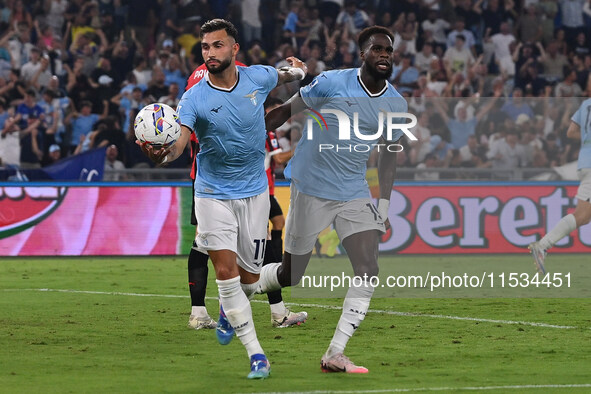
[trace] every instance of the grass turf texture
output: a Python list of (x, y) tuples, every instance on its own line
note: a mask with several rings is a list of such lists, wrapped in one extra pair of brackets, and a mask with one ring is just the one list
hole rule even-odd
[[(248, 359), (238, 338), (225, 348), (219, 345), (212, 330), (193, 331), (186, 327), (190, 305), (186, 282), (186, 257), (165, 257), (161, 258), (111, 258), (21, 259), (3, 258), (0, 264), (0, 393), (23, 393), (41, 390), (48, 393), (89, 392), (263, 392), (328, 390), (341, 391), (457, 387), (482, 387), (516, 385), (571, 385), (591, 383), (591, 299), (521, 299), (517, 298), (413, 299), (380, 298), (372, 301), (371, 309), (504, 320), (535, 322), (577, 327), (570, 329), (458, 320), (420, 316), (399, 316), (370, 312), (348, 346), (346, 354), (357, 363), (370, 368), (370, 374), (363, 376), (320, 373), (319, 362), (333, 334), (341, 311), (307, 307), (310, 318), (304, 326), (285, 329), (271, 328), (269, 307), (263, 302), (253, 303), (253, 311), (259, 338), (272, 364), (272, 378), (262, 381), (247, 381)], [(77, 293), (34, 291), (40, 288), (170, 295), (175, 297)], [(471, 261), (487, 263), (505, 259), (518, 264), (531, 264), (528, 256), (470, 257)], [(493, 392), (590, 392), (587, 388), (500, 389)], [(286, 295), (286, 302), (340, 306), (342, 299), (294, 299)], [(210, 297), (207, 302), (209, 313), (217, 319), (217, 301)], [(211, 268), (208, 296), (218, 295)], [(434, 257), (398, 257), (414, 263)], [(465, 257), (445, 256), (441, 260), (459, 261)], [(565, 256), (560, 259), (579, 259), (583, 256)]]

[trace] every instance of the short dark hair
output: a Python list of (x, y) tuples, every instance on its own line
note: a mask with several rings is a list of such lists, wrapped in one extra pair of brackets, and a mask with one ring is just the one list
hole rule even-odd
[(218, 19), (213, 19), (208, 21), (202, 25), (200, 35), (202, 39), (205, 34), (224, 29), (228, 35), (232, 37), (236, 42), (238, 39), (238, 32), (234, 25), (230, 22), (224, 19), (216, 18)]
[(390, 30), (384, 27), (380, 26), (372, 26), (362, 30), (359, 35), (358, 40), (358, 44), (361, 51), (367, 42), (373, 35), (378, 34), (383, 34), (389, 37), (392, 42), (394, 42), (394, 36)]

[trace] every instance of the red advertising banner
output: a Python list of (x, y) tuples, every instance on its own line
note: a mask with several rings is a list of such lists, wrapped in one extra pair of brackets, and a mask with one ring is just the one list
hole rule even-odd
[[(533, 183), (516, 185), (496, 185), (478, 184), (447, 186), (396, 186), (392, 193), (389, 217), (392, 229), (382, 237), (379, 251), (420, 254), (458, 253), (466, 254), (483, 253), (525, 253), (528, 244), (541, 238), (565, 215), (575, 210), (577, 186), (537, 185)], [(553, 249), (551, 253), (570, 252), (591, 252), (591, 224), (587, 224), (559, 241)]]
[[(122, 186), (115, 187), (0, 187), (0, 256), (79, 255), (172, 255), (181, 253), (181, 223), (188, 222), (188, 213), (180, 208), (180, 188), (169, 186)], [(389, 217), (393, 229), (382, 237), (380, 251), (386, 253), (416, 254), (467, 253), (526, 253), (527, 244), (543, 237), (565, 214), (574, 211), (577, 186), (558, 184), (516, 184), (459, 183), (451, 185), (397, 185), (392, 193)], [(552, 249), (552, 253), (591, 252), (591, 224), (587, 224), (563, 239)], [(289, 188), (277, 187), (276, 195), (284, 211), (289, 209)]]
[(180, 241), (178, 188), (174, 187), (0, 187), (0, 256), (78, 255), (161, 255), (178, 254)]

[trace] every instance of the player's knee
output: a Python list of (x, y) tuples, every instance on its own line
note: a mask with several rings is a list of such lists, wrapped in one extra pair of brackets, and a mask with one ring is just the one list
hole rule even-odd
[(216, 278), (220, 280), (225, 280), (234, 278), (238, 276), (239, 276), (239, 272), (234, 267), (218, 266), (219, 267), (215, 267), (216, 274)]
[(283, 229), (285, 225), (285, 219), (283, 215), (279, 215), (272, 218), (271, 219), (272, 226), (272, 230), (283, 230)]
[(359, 264), (354, 268), (354, 272), (356, 276), (365, 276), (369, 278), (373, 277), (377, 277), (379, 273), (379, 268), (377, 264), (378, 263), (368, 262), (369, 263)]

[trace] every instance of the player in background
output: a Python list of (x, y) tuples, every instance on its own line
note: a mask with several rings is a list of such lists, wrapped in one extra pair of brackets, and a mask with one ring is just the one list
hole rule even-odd
[(548, 249), (552, 248), (556, 243), (576, 229), (591, 222), (591, 121), (590, 117), (591, 109), (591, 99), (586, 99), (572, 117), (567, 133), (568, 138), (581, 140), (581, 146), (578, 159), (578, 176), (581, 181), (575, 197), (578, 199), (576, 208), (574, 212), (565, 216), (539, 241), (531, 243), (528, 247), (532, 253), (536, 267), (539, 273), (546, 274), (545, 261)]
[(189, 141), (191, 133), (196, 132), (201, 148), (197, 158), (197, 172), (195, 184), (195, 212), (199, 228), (196, 244), (201, 251), (207, 251), (215, 269), (221, 306), (217, 332), (220, 343), (227, 345), (235, 333), (244, 345), (250, 359), (250, 372), (247, 378), (267, 378), (271, 368), (256, 335), (249, 298), (258, 286), (259, 275), (263, 260), (267, 231), (267, 218), (259, 214), (269, 211), (268, 185), (264, 170), (264, 154), (263, 145), (266, 137), (263, 104), (269, 92), (279, 84), (304, 78), (307, 70), (304, 63), (295, 58), (287, 58), (288, 63), (293, 66), (280, 70), (267, 66), (236, 67), (235, 58), (239, 48), (236, 28), (223, 18), (207, 21), (202, 27), (202, 53), (209, 73), (190, 90), (185, 92), (178, 106), (178, 111), (181, 121), (181, 136), (173, 146), (155, 151), (151, 146), (141, 143), (144, 152), (157, 164), (163, 164), (179, 157)]
[[(272, 226), (270, 231), (271, 239), (267, 241), (263, 266), (268, 264), (282, 261), (283, 253), (283, 247), (282, 232), (285, 225), (285, 219), (282, 209), (274, 195), (275, 181), (274, 169), (277, 164), (285, 164), (292, 156), (292, 150), (284, 152), (279, 144), (274, 130), (267, 130), (265, 166), (269, 187), (270, 206), (269, 217)], [(300, 324), (306, 321), (307, 315), (306, 311), (298, 312), (293, 312), (288, 309), (283, 302), (281, 288), (267, 293), (271, 311), (271, 321), (273, 326), (282, 328)], [(265, 103), (265, 113), (269, 112), (283, 103), (280, 99), (268, 98)]]
[[(274, 196), (274, 177), (273, 170), (276, 162), (282, 164), (291, 158), (291, 152), (283, 152), (279, 147), (274, 132), (270, 131), (267, 135), (266, 144), (265, 169), (269, 184), (270, 209), (269, 218), (272, 224), (271, 237), (271, 243), (266, 245), (263, 265), (270, 263), (282, 261), (282, 232), (285, 221), (282, 210)], [(213, 329), (217, 327), (217, 323), (209, 316), (205, 304), (205, 300), (208, 272), (208, 255), (199, 251), (194, 241), (188, 259), (188, 274), (191, 303), (191, 312), (188, 327), (196, 330), (203, 329)], [(283, 328), (301, 324), (307, 320), (307, 312), (291, 312), (282, 301), (281, 289), (267, 294), (271, 311), (271, 322), (274, 327)], [(193, 196), (196, 170), (195, 158), (199, 150), (199, 143), (193, 132), (190, 139), (192, 167), (190, 175), (193, 182)], [(186, 91), (202, 79), (207, 71), (205, 63), (196, 69), (188, 80)], [(191, 224), (197, 227), (197, 221), (194, 210), (195, 208), (193, 199), (191, 211)], [(283, 103), (279, 100), (270, 98), (265, 101), (265, 106), (272, 102), (275, 107)], [(237, 61), (236, 66), (247, 66)], [(198, 234), (198, 228), (196, 228), (196, 238)]]
[[(364, 278), (378, 275), (378, 251), (379, 237), (389, 225), (388, 218), (389, 203), (396, 171), (396, 144), (402, 134), (402, 130), (394, 130), (389, 141), (382, 136), (375, 136), (380, 112), (407, 112), (407, 103), (388, 81), (392, 72), (393, 56), (393, 34), (386, 28), (375, 26), (363, 30), (358, 37), (362, 66), (358, 69), (335, 70), (322, 73), (284, 104), (266, 115), (267, 129), (274, 129), (295, 114), (309, 108), (320, 113), (322, 108), (342, 111), (351, 119), (358, 115), (360, 133), (374, 135), (374, 140), (363, 140), (352, 134), (350, 141), (339, 140), (339, 121), (333, 114), (325, 113), (326, 130), (305, 130), (285, 171), (287, 177), (291, 177), (291, 202), (287, 217), (285, 241), (285, 255), (282, 263), (265, 265), (261, 272), (260, 286), (256, 293), (262, 293), (298, 283), (303, 276), (319, 233), (333, 223), (351, 262), (355, 276), (360, 277), (361, 286), (348, 289), (339, 322), (329, 347), (321, 360), (321, 369), (326, 372), (367, 373), (368, 369), (356, 365), (343, 354), (346, 344), (366, 315), (374, 289)], [(384, 144), (379, 152), (378, 171), (380, 194), (377, 210), (373, 205), (365, 177), (369, 151), (363, 153), (345, 149), (320, 151), (319, 146), (361, 143), (370, 145), (379, 141)], [(308, 131), (312, 131), (312, 139), (308, 139)]]

